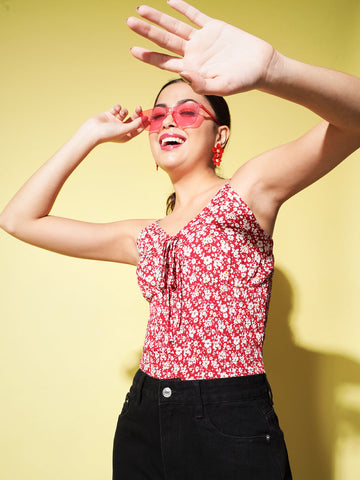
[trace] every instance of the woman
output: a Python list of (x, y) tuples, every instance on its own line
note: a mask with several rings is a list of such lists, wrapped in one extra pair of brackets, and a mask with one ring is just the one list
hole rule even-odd
[[(267, 43), (223, 22), (212, 19), (180, 0), (169, 0), (169, 4), (201, 28), (196, 29), (149, 7), (139, 7), (138, 13), (164, 30), (133, 17), (127, 21), (130, 28), (174, 53), (177, 57), (147, 51), (138, 47), (132, 49), (133, 55), (143, 61), (179, 74), (186, 80), (168, 84), (158, 95), (154, 110), (143, 112), (139, 106), (131, 116), (119, 105), (88, 120), (69, 141), (29, 179), (4, 210), (0, 219), (1, 226), (16, 237), (38, 246), (72, 256), (121, 262), (136, 265), (140, 288), (150, 303), (150, 316), (141, 364), (120, 416), (114, 442), (114, 479), (194, 479), (290, 479), (291, 475), (283, 436), (273, 408), (271, 391), (264, 370), (261, 353), (273, 271), (272, 234), (278, 210), (284, 201), (331, 170), (360, 145), (360, 83), (358, 79), (338, 72), (303, 64), (283, 56)], [(169, 203), (169, 214), (162, 220), (125, 220), (108, 224), (93, 224), (49, 216), (53, 204), (65, 180), (95, 146), (108, 141), (125, 142), (140, 134), (146, 127), (149, 131), (150, 146), (157, 165), (168, 173), (174, 187), (176, 201)], [(238, 169), (230, 179), (220, 179), (213, 170), (228, 139), (230, 123), (224, 103), (210, 95), (230, 95), (255, 88), (303, 105), (320, 115), (324, 120), (301, 138), (253, 158)]]

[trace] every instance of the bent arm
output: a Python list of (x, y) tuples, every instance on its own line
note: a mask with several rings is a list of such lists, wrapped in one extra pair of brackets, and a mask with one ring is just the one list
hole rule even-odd
[(329, 172), (360, 147), (360, 79), (347, 74), (321, 67), (306, 64), (277, 54), (264, 82), (259, 89), (267, 93), (273, 94), (304, 106), (323, 118), (320, 123), (300, 137), (290, 142), (272, 149), (252, 159), (239, 169), (234, 176), (239, 188), (253, 189), (263, 200), (258, 202), (267, 212), (276, 212), (285, 201)]
[(60, 253), (77, 257), (115, 261), (126, 263), (136, 264), (137, 258), (136, 244), (135, 239), (145, 221), (129, 220), (104, 224), (95, 224), (51, 216), (49, 214), (58, 194), (67, 179), (75, 169), (95, 146), (106, 141), (113, 141), (124, 142), (138, 134), (143, 130), (140, 117), (135, 113), (128, 121), (122, 122), (127, 114), (126, 110), (117, 105), (109, 111), (94, 117), (85, 122), (70, 140), (55, 153), (22, 187), (4, 209), (0, 216), (0, 226), (9, 233), (19, 239), (37, 246)]
[(356, 77), (337, 71), (322, 67), (308, 64), (286, 57), (278, 52), (273, 57), (264, 79), (259, 85), (258, 89), (304, 106), (320, 116), (329, 123), (341, 129), (345, 129), (360, 134), (360, 79)]
[(84, 124), (69, 141), (64, 144), (48, 161), (37, 170), (16, 194), (1, 213), (0, 220), (1, 227), (9, 233), (12, 234), (25, 241), (27, 239), (22, 237), (22, 232), (27, 230), (28, 225), (48, 215), (65, 181), (88, 154), (96, 145), (97, 141), (91, 133), (88, 125)]
[(323, 121), (300, 138), (257, 156), (238, 169), (232, 178), (232, 185), (246, 200), (267, 232), (272, 231), (278, 209), (285, 200), (326, 174), (360, 146), (360, 79), (340, 72), (303, 63), (283, 56), (269, 43), (227, 23), (207, 16), (183, 0), (168, 0), (169, 5), (197, 26), (195, 27), (147, 6), (138, 7), (137, 12), (142, 18), (129, 17), (126, 24), (136, 33), (168, 51), (161, 53), (135, 46), (130, 51), (137, 59), (156, 67), (178, 73), (188, 81), (196, 93), (225, 96), (256, 89), (269, 93), (304, 106), (322, 117)]
[[(256, 89), (275, 95), (302, 105), (312, 110), (330, 123), (339, 127), (360, 131), (360, 82), (358, 78), (328, 69), (307, 64), (288, 58), (281, 54), (269, 43), (249, 33), (231, 25), (206, 15), (182, 0), (168, 0), (169, 5), (199, 27), (198, 29), (148, 6), (137, 7), (137, 12), (143, 19), (133, 17), (127, 18), (127, 25), (135, 32), (167, 50), (169, 53), (160, 53), (137, 47), (131, 48), (131, 53), (140, 60), (160, 68), (178, 73), (191, 83), (192, 88), (198, 93), (224, 96)], [(156, 25), (148, 24), (144, 19)]]

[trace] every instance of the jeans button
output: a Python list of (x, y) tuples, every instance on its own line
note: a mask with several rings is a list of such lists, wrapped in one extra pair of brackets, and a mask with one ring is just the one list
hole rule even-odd
[(167, 387), (165, 387), (162, 391), (162, 395), (166, 398), (167, 398), (171, 397), (172, 393), (172, 392), (171, 388)]

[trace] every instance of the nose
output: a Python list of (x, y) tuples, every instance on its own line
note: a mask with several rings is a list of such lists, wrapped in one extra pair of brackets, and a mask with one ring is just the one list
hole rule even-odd
[(166, 116), (163, 121), (162, 126), (162, 128), (168, 128), (172, 126), (177, 126), (177, 124), (174, 118), (172, 109), (169, 109)]

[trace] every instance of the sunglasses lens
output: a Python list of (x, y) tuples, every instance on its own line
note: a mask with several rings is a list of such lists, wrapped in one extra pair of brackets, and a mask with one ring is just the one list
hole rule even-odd
[(150, 130), (151, 132), (156, 131), (160, 129), (164, 120), (166, 117), (167, 113), (167, 109), (163, 107), (155, 107), (152, 111), (150, 119)]
[(189, 103), (182, 104), (174, 108), (174, 113), (175, 119), (179, 127), (188, 127), (193, 125), (196, 121), (198, 117), (199, 109), (199, 105), (195, 103)]
[[(143, 112), (143, 117), (147, 117), (149, 124), (145, 128), (151, 132), (156, 132), (160, 130), (165, 119), (170, 113), (175, 121), (177, 126), (181, 128), (193, 127), (198, 127), (202, 122), (204, 116), (200, 115), (199, 116), (200, 104), (188, 102), (174, 107), (173, 108), (157, 107)], [(145, 125), (144, 120), (142, 125)]]

